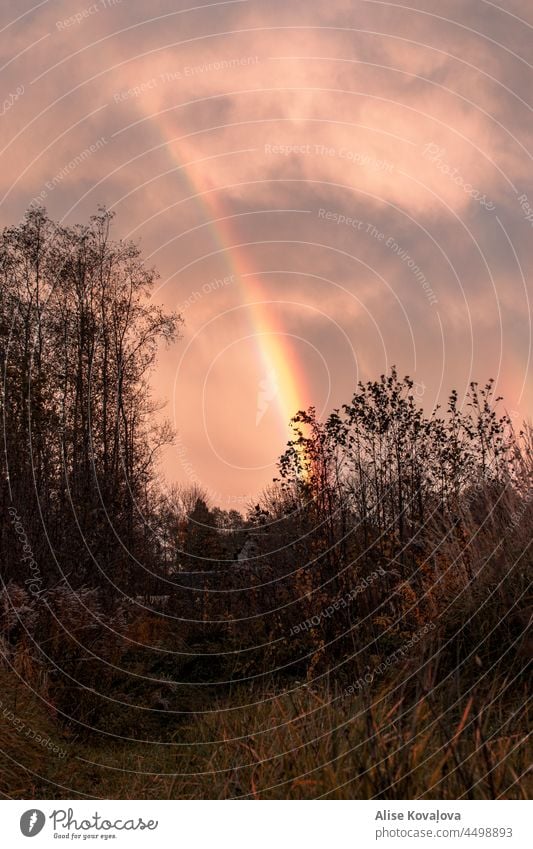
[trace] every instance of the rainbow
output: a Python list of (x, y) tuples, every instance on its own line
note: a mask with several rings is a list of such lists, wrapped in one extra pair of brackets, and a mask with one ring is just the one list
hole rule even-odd
[[(204, 221), (209, 222), (209, 230), (217, 252), (221, 254), (229, 275), (233, 275), (238, 282), (244, 304), (249, 305), (250, 334), (255, 340), (258, 357), (264, 377), (258, 394), (263, 396), (265, 404), (276, 403), (285, 438), (290, 432), (290, 421), (297, 411), (308, 407), (311, 398), (306, 376), (300, 364), (290, 337), (283, 328), (279, 315), (280, 304), (270, 300), (266, 295), (246, 254), (245, 246), (240, 245), (235, 219), (227, 209), (220, 189), (210, 186), (201, 166), (186, 162), (177, 139), (172, 137), (160, 120), (159, 125), (169, 155), (177, 167), (189, 195), (197, 205)], [(257, 424), (261, 413), (259, 408)]]

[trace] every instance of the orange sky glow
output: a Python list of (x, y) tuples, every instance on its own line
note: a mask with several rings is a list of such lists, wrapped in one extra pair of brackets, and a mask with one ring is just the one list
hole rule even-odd
[(125, 0), (23, 2), (3, 5), (0, 15), (3, 90), (0, 187), (2, 226), (18, 221), (30, 204), (43, 203), (54, 220), (84, 222), (102, 204), (115, 211), (114, 237), (139, 240), (145, 259), (161, 273), (152, 297), (184, 316), (183, 339), (161, 353), (152, 385), (178, 435), (160, 462), (166, 481), (202, 485), (213, 504), (244, 510), (276, 474), (276, 461), (288, 440), (290, 416), (312, 403), (322, 416), (351, 398), (357, 381), (374, 378), (394, 364), (415, 380), (415, 391), (429, 410), (455, 386), (463, 394), (470, 380), (493, 377), (511, 415), (518, 423), (531, 414), (533, 395), (530, 372), (533, 191), (530, 71), (533, 10), (528, 0), (509, 0), (505, 3), (415, 0), (410, 4), (380, 0), (185, 2)]

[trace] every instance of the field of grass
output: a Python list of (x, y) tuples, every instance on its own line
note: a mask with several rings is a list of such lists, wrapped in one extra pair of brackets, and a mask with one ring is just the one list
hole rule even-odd
[[(9, 798), (81, 798), (286, 799), (332, 798), (435, 799), (529, 798), (531, 794), (528, 693), (528, 646), (522, 625), (523, 607), (497, 622), (491, 619), (509, 587), (503, 586), (486, 603), (483, 618), (485, 627), (470, 644), (462, 642), (471, 636), (463, 629), (460, 639), (447, 633), (446, 624), (427, 633), (413, 649), (379, 675), (366, 672), (354, 682), (350, 660), (335, 674), (321, 673), (307, 681), (275, 677), (267, 683), (245, 683), (221, 688), (169, 687), (165, 701), (150, 710), (126, 710), (111, 699), (105, 713), (98, 714), (100, 731), (90, 731), (91, 713), (74, 723), (65, 721), (54, 706), (54, 686), (40, 681), (48, 697), (31, 695), (21, 678), (38, 675), (33, 663), (18, 652), (18, 670), (4, 669), (0, 675), (2, 748), (5, 756), (0, 777), (0, 792)], [(379, 657), (367, 657), (375, 669)], [(507, 643), (500, 645), (504, 627)], [(47, 742), (37, 742), (35, 731)]]

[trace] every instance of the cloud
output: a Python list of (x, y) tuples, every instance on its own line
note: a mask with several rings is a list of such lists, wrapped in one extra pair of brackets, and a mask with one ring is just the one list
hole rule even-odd
[[(431, 4), (425, 9), (372, 1), (229, 3), (185, 11), (190, 4), (123, 2), (99, 1), (74, 9), (69, 2), (45, 4), (10, 26), (6, 7), (0, 25), (9, 27), (1, 48), (6, 96), (24, 88), (3, 114), (2, 213), (5, 224), (19, 219), (29, 202), (40, 195), (54, 217), (82, 221), (102, 202), (117, 209), (116, 236), (133, 235), (162, 274), (156, 296), (170, 308), (183, 307), (186, 321), (185, 341), (163, 355), (153, 383), (158, 396), (167, 397), (187, 451), (186, 463), (174, 450), (166, 464), (171, 476), (188, 479), (191, 464), (219, 496), (254, 492), (269, 480), (287, 432), (272, 401), (256, 427), (258, 393), (270, 372), (257, 347), (258, 320), (253, 301), (276, 302), (262, 331), (286, 335), (287, 368), (293, 371), (302, 398), (328, 409), (347, 400), (357, 377), (370, 377), (394, 362), (430, 387), (424, 400), (431, 405), (441, 391), (495, 374), (511, 405), (526, 414), (532, 396), (521, 389), (527, 376), (529, 337), (527, 289), (532, 267), (527, 202), (533, 207), (530, 110), (531, 70), (527, 65), (531, 20), (526, 0), (510, 0), (504, 10), (483, 2)], [(205, 410), (214, 425), (211, 439), (203, 424)], [(213, 284), (233, 275), (230, 285)]]

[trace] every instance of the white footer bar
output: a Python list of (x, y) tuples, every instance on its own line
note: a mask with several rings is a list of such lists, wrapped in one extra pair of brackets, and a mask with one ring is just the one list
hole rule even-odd
[(500, 801), (441, 802), (305, 801), (297, 802), (279, 801), (236, 803), (220, 801), (55, 801), (39, 800), (35, 802), (7, 801), (1, 802), (2, 844), (7, 848), (22, 846), (42, 847), (68, 845), (165, 848), (202, 849), (364, 849), (368, 847), (423, 849), (455, 846), (467, 849), (497, 846), (519, 849), (533, 848), (532, 808), (530, 802)]

